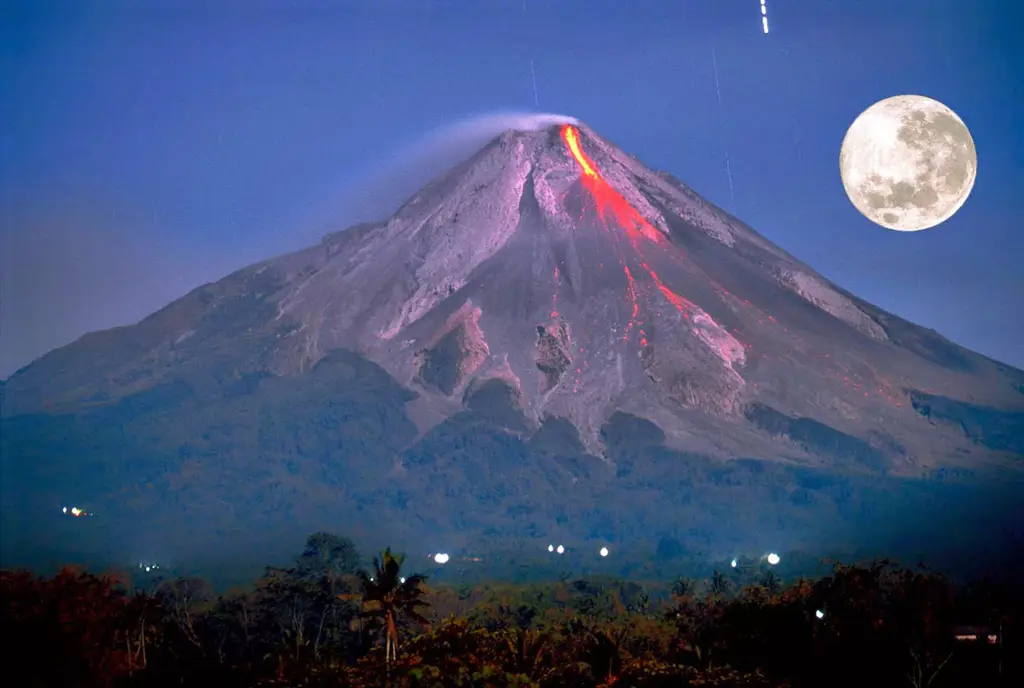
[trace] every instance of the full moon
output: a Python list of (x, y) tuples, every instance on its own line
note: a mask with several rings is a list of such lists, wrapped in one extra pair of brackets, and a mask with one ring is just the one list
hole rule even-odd
[(874, 223), (886, 228), (899, 231), (918, 231), (933, 227), (947, 220), (961, 208), (973, 188), (977, 170), (977, 156), (974, 142), (966, 125), (950, 108), (932, 98), (916, 95), (901, 95), (879, 101), (860, 114), (848, 129), (840, 150), (840, 173), (846, 193), (857, 210)]

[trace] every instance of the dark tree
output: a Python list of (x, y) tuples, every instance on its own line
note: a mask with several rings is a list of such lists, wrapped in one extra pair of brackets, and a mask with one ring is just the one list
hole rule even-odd
[(427, 626), (428, 620), (417, 611), (430, 605), (423, 599), (424, 593), (422, 586), (427, 577), (420, 575), (411, 575), (406, 578), (401, 575), (401, 565), (404, 560), (404, 555), (393, 555), (388, 547), (374, 562), (374, 575), (369, 575), (365, 572), (359, 572), (362, 590), (362, 612), (364, 617), (374, 620), (380, 628), (385, 640), (386, 650), (386, 660), (389, 664), (397, 657), (398, 635), (398, 621), (400, 617)]
[(295, 572), (299, 577), (309, 579), (319, 579), (326, 578), (333, 581), (343, 577), (355, 575), (360, 567), (360, 556), (355, 545), (349, 538), (326, 532), (318, 532), (308, 536), (303, 552), (296, 560)]

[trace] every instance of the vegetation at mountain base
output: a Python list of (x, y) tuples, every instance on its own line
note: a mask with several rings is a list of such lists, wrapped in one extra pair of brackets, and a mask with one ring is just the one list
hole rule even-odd
[[(346, 523), (361, 546), (373, 544), (361, 535), (368, 531), (408, 552), (425, 538), (460, 538), (474, 548), (515, 549), (519, 541), (611, 539), (619, 549), (663, 539), (679, 542), (676, 555), (749, 548), (765, 541), (813, 551), (840, 551), (850, 542), (863, 543), (878, 534), (894, 542), (878, 543), (873, 552), (916, 561), (919, 549), (895, 549), (892, 525), (913, 527), (923, 513), (954, 513), (941, 505), (971, 506), (972, 519), (949, 522), (941, 539), (964, 547), (1018, 519), (1024, 486), (1014, 475), (920, 470), (919, 476), (880, 474), (870, 447), (801, 419), (752, 406), (748, 413), (764, 426), (811, 447), (845, 454), (846, 468), (752, 456), (722, 460), (668, 446), (664, 432), (648, 420), (617, 411), (600, 428), (606, 456), (588, 454), (571, 422), (551, 416), (532, 431), (506, 385), (494, 382), (483, 385), (467, 400), (467, 407), (419, 436), (405, 406), (414, 396), (374, 364), (351, 352), (335, 351), (305, 376), (233, 379), (224, 369), (209, 370), (206, 379), (223, 380), (220, 392), (197, 390), (198, 380), (171, 382), (106, 405), (71, 413), (25, 415), (0, 419), (0, 459), (3, 463), (1, 560), (40, 567), (70, 561), (94, 567), (133, 558), (188, 559), (263, 551), (251, 570), (289, 555), (284, 551), (263, 552), (268, 543), (285, 543), (333, 523)], [(60, 505), (71, 502), (97, 516), (72, 522), (61, 516)], [(915, 530), (898, 535), (916, 547), (930, 544)], [(664, 563), (676, 558), (666, 549), (659, 558)], [(638, 549), (632, 561), (654, 556)], [(47, 543), (54, 551), (42, 554), (39, 543)]]
[(289, 567), (269, 568), (253, 585), (216, 594), (202, 579), (99, 574), (66, 567), (50, 579), (19, 570), (0, 573), (0, 620), (5, 646), (7, 686), (160, 686), (169, 685), (274, 686), (767, 686), (1018, 686), (1024, 669), (1019, 648), (1024, 609), (1023, 589), (990, 581), (959, 586), (924, 568), (908, 569), (883, 561), (851, 566), (837, 564), (822, 578), (782, 580), (769, 568), (745, 560), (704, 580), (672, 579), (672, 571), (659, 571), (665, 583), (563, 576), (550, 582), (437, 585), (416, 573), (402, 556), (385, 548), (366, 569), (351, 539), (327, 533), (315, 533)]

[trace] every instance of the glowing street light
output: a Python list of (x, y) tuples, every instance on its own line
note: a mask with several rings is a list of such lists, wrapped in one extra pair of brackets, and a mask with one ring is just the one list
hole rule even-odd
[(609, 551), (607, 547), (602, 547), (599, 551), (600, 556), (602, 557), (606, 557), (609, 555)]
[(815, 615), (819, 620), (824, 618), (825, 614), (822, 610), (816, 610)]
[(438, 553), (434, 555), (434, 561), (438, 564), (444, 564), (448, 562), (450, 558), (448, 554), (444, 553)]
[(730, 565), (732, 568), (736, 568), (738, 566), (738, 562), (735, 558), (731, 560)]
[(767, 555), (767, 560), (770, 565), (777, 565), (780, 561), (779, 555), (773, 552)]
[(547, 550), (549, 553), (554, 552), (555, 548), (552, 544), (549, 544), (547, 548)]
[(404, 577), (400, 577), (400, 583), (404, 584), (406, 582), (406, 578)]
[(559, 555), (564, 554), (565, 550), (564, 546), (563, 545), (559, 545), (556, 549), (556, 550)]

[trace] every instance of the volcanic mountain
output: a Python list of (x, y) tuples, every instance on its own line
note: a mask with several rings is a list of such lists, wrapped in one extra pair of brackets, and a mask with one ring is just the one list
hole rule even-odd
[[(343, 518), (376, 527), (372, 509), (405, 534), (462, 532), (462, 543), (497, 533), (540, 538), (577, 528), (579, 537), (611, 539), (647, 529), (685, 540), (674, 522), (714, 501), (780, 502), (808, 509), (802, 518), (772, 525), (779, 532), (836, 511), (850, 492), (835, 476), (919, 477), (938, 469), (973, 473), (1018, 468), (1024, 449), (1024, 373), (976, 354), (854, 297), (668, 175), (650, 170), (579, 122), (566, 122), (532, 131), (508, 131), (408, 200), (390, 219), (327, 235), (318, 246), (257, 264), (196, 290), (133, 326), (91, 334), (38, 360), (6, 381), (4, 396), (5, 507), (20, 524), (76, 496), (138, 525), (148, 509), (170, 504), (231, 530), (254, 514), (284, 513), (305, 525)], [(767, 526), (762, 517), (749, 515), (733, 536)], [(843, 516), (866, 514), (862, 503)]]

